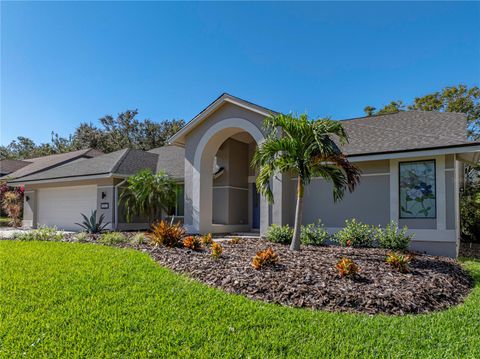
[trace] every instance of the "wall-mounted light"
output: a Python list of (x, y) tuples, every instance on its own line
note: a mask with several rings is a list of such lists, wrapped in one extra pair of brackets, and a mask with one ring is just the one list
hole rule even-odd
[(27, 202), (31, 199), (29, 198), (31, 197), (27, 196), (25, 198)]
[(100, 198), (104, 199), (106, 197), (106, 193), (102, 191), (102, 197)]

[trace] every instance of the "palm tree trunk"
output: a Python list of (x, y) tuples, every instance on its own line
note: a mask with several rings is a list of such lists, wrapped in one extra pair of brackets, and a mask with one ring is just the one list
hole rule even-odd
[(302, 221), (303, 213), (303, 200), (304, 190), (302, 182), (300, 177), (298, 177), (297, 181), (297, 199), (295, 217), (295, 222), (293, 238), (291, 243), (290, 250), (295, 251), (300, 249), (300, 237)]

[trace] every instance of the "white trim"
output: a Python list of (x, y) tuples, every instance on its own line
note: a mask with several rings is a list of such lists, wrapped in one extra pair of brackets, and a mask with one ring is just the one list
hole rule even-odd
[[(390, 174), (390, 172), (386, 173), (373, 173), (361, 174), (361, 177), (365, 177), (382, 176), (389, 176)], [(310, 179), (315, 180), (324, 180), (324, 178), (322, 177), (313, 177)], [(291, 177), (290, 180), (292, 181), (296, 181), (297, 179), (297, 177)]]
[(226, 186), (212, 186), (213, 189), (234, 189), (248, 191), (248, 188), (237, 187), (233, 186), (228, 186), (228, 185)]
[(175, 143), (178, 144), (183, 144), (180, 138), (184, 136), (189, 132), (212, 113), (220, 107), (223, 103), (228, 102), (235, 105), (240, 107), (257, 113), (266, 117), (270, 115), (269, 111), (264, 111), (258, 108), (256, 108), (257, 106), (250, 105), (238, 100), (232, 98), (225, 94), (213, 103), (190, 121), (167, 141), (171, 144)]
[(445, 172), (455, 171), (455, 168), (445, 168)]
[(398, 181), (399, 175), (398, 164), (399, 160), (390, 160), (389, 167), (390, 165), (390, 220), (394, 220), (395, 222), (399, 222), (399, 185)]
[(436, 158), (436, 202), (437, 210), (437, 230), (446, 230), (446, 191), (445, 168), (445, 156), (440, 156)]
[(395, 153), (357, 155), (347, 156), (350, 162), (356, 162), (369, 161), (391, 159), (407, 158), (411, 158), (423, 156), (436, 156), (450, 154), (455, 154), (469, 152), (475, 152), (480, 151), (480, 144), (478, 145), (463, 146), (453, 147), (449, 147), (437, 149), (428, 149), (415, 151), (393, 152)]
[(82, 176), (68, 177), (48, 179), (38, 180), (16, 181), (8, 182), (6, 183), (11, 183), (15, 185), (30, 184), (54, 183), (61, 182), (79, 181), (86, 180), (97, 179), (112, 178), (110, 177), (117, 178), (126, 178), (129, 176), (119, 175), (110, 173), (106, 173), (108, 174), (98, 175)]

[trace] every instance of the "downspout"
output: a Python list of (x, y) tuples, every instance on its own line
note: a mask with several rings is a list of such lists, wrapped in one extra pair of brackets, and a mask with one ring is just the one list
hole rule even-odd
[(125, 178), (125, 179), (116, 185), (114, 187), (114, 230), (117, 231), (118, 229), (118, 219), (119, 221), (118, 214), (118, 187), (124, 184), (127, 180), (127, 178)]

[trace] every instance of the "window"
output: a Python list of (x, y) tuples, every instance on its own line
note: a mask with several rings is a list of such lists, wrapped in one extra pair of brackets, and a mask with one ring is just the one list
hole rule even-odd
[(399, 188), (400, 196), (399, 200), (400, 206), (400, 218), (436, 218), (436, 190), (435, 163), (434, 159), (429, 161), (404, 162), (399, 164)]
[(174, 207), (169, 210), (169, 214), (170, 216), (183, 217), (184, 215), (184, 184), (182, 183), (177, 185), (175, 190), (176, 196), (176, 202)]

